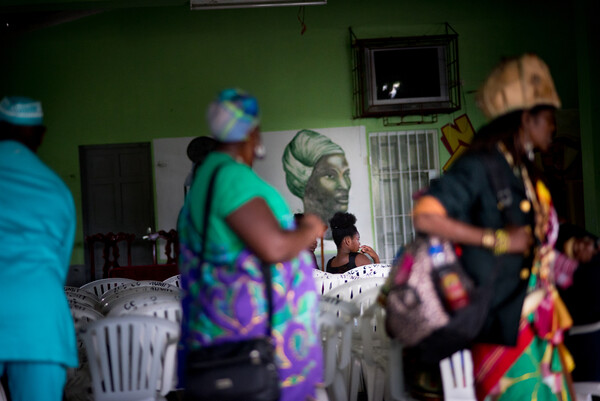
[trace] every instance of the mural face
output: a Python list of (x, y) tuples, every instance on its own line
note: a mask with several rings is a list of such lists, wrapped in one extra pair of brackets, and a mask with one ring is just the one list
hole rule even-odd
[(308, 213), (313, 213), (319, 215), (324, 222), (328, 222), (331, 217), (338, 211), (343, 212), (348, 211), (349, 197), (349, 191), (351, 186), (350, 171), (346, 158), (344, 154), (334, 154), (321, 157), (316, 164), (306, 185), (303, 199), (304, 211)]
[[(347, 127), (261, 132), (262, 140), (267, 150), (266, 159), (254, 161), (253, 168), (259, 176), (277, 189), (284, 198), (292, 213), (314, 213), (327, 223), (336, 211), (351, 212), (357, 217), (357, 228), (361, 234), (361, 239), (368, 243), (374, 242), (373, 237), (371, 214), (371, 196), (369, 184), (367, 146), (365, 129), (361, 126)], [(318, 255), (321, 250), (329, 256), (338, 251), (328, 231), (322, 248), (318, 247)]]
[[(350, 172), (344, 150), (328, 137), (312, 130), (302, 130), (297, 132), (293, 139), (286, 145), (282, 159), (288, 189), (295, 195), (302, 199), (304, 208), (303, 212), (317, 214), (326, 224), (336, 211), (348, 211), (349, 193), (351, 185)], [(331, 234), (329, 230), (325, 234), (325, 239), (331, 239)]]

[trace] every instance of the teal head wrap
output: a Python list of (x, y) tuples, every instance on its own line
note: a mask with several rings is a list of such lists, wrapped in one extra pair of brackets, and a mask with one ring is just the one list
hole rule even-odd
[(41, 103), (26, 97), (18, 97), (4, 97), (0, 103), (0, 121), (5, 121), (13, 125), (26, 126), (37, 126), (43, 124), (43, 113)]
[(246, 140), (250, 132), (259, 125), (258, 108), (258, 102), (254, 97), (239, 89), (226, 89), (219, 93), (218, 98), (209, 105), (207, 113), (207, 121), (213, 138), (221, 142), (240, 142)]

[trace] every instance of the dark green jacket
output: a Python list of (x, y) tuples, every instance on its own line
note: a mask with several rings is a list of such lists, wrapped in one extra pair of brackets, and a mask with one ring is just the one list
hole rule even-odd
[[(440, 200), (450, 217), (476, 226), (495, 229), (504, 228), (510, 225), (520, 226), (533, 224), (533, 214), (532, 209), (526, 213), (521, 210), (523, 200), (527, 201), (524, 186), (519, 174), (514, 172), (498, 150), (488, 154), (472, 152), (468, 152), (454, 163), (446, 174), (431, 184), (428, 193)], [(521, 309), (526, 292), (531, 263), (531, 259), (515, 254), (507, 254), (497, 257), (491, 251), (479, 246), (463, 246), (462, 264), (478, 285), (489, 285), (494, 292), (490, 312), (479, 341), (482, 342), (509, 345), (516, 345)], [(509, 187), (505, 194), (510, 194), (505, 215), (497, 208), (498, 199), (492, 187), (484, 161), (486, 157), (495, 160), (496, 171), (505, 177), (504, 183)], [(498, 269), (494, 269), (494, 265), (499, 265)]]

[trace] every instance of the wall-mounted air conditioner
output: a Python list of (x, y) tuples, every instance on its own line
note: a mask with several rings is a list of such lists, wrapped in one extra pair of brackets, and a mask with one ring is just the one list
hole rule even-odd
[(327, 4), (327, 0), (190, 0), (190, 5), (192, 10), (211, 9), (240, 8), (268, 7), (273, 6), (295, 6), (318, 5), (323, 5)]

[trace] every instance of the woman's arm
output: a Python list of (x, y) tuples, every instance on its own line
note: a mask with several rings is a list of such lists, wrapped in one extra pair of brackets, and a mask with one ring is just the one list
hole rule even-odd
[[(380, 263), (380, 259), (376, 252), (369, 246), (363, 244), (360, 248), (360, 252), (369, 255), (373, 261), (373, 263)], [(367, 257), (361, 254), (359, 254), (356, 258), (357, 263), (356, 263), (358, 267), (358, 265), (371, 264), (371, 260)]]
[[(432, 235), (436, 235), (457, 243), (475, 246), (483, 246), (483, 239), (486, 229), (465, 223), (441, 214), (427, 213), (422, 212), (413, 215), (413, 222), (416, 231)], [(522, 227), (514, 227), (506, 229), (509, 240), (507, 252), (512, 253), (524, 253), (530, 250), (533, 243), (533, 239), (530, 227), (524, 226)]]
[(229, 226), (254, 253), (263, 261), (267, 263), (283, 262), (297, 256), (300, 251), (306, 249), (317, 237), (322, 237), (326, 229), (324, 224), (316, 215), (306, 214), (303, 218), (299, 227), (293, 231), (283, 230), (263, 198), (253, 198), (227, 216), (226, 221)]

